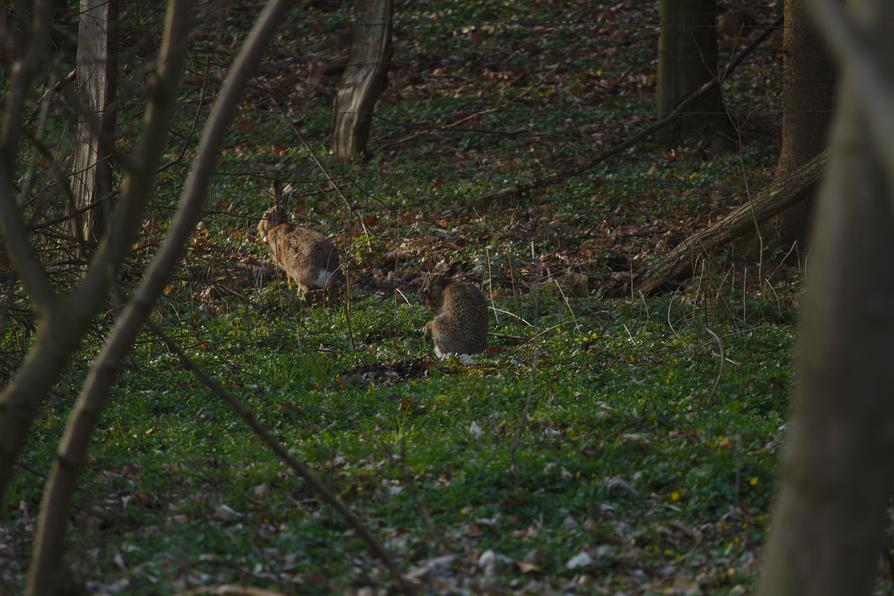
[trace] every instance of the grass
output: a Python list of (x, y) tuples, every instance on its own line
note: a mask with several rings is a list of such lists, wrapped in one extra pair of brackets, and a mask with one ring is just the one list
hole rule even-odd
[[(762, 535), (789, 382), (789, 325), (716, 320), (713, 324), (729, 361), (718, 379), (717, 344), (688, 306), (670, 304), (675, 334), (666, 322), (667, 304), (602, 303), (576, 298), (569, 303), (581, 328), (577, 331), (558, 293), (543, 292), (538, 306), (522, 296), (522, 312), (542, 312), (533, 329), (503, 319), (493, 326), (495, 352), (469, 364), (428, 361), (422, 377), (368, 382), (349, 372), (359, 366), (428, 355), (419, 331), (427, 315), (418, 307), (372, 296), (352, 304), (351, 330), (361, 348), (351, 351), (344, 313), (323, 307), (303, 307), (304, 332), (287, 317), (269, 317), (250, 307), (213, 317), (192, 313), (184, 343), (192, 356), (220, 380), (369, 523), (398, 559), (410, 564), (449, 554), (457, 556), (442, 580), (477, 589), (493, 585), (560, 589), (570, 582), (591, 582), (605, 589), (663, 589), (689, 580), (715, 592), (749, 584), (755, 571), (753, 555)], [(356, 588), (378, 581), (379, 568), (339, 518), (278, 462), (233, 414), (148, 337), (137, 348), (98, 430), (78, 497), (70, 559), (94, 589), (124, 588), (129, 592), (166, 592), (212, 581), (245, 581), (295, 592)], [(43, 469), (62, 427), (62, 403), (56, 402), (41, 421), (28, 456), (32, 466)], [(474, 562), (488, 549), (518, 562), (530, 554), (537, 570), (525, 574), (507, 562), (486, 578)], [(40, 482), (21, 474), (11, 500), (35, 503)], [(566, 569), (566, 562), (585, 549), (597, 559), (585, 572)], [(286, 288), (266, 288), (295, 312)], [(514, 301), (501, 300), (497, 307), (513, 309)]]

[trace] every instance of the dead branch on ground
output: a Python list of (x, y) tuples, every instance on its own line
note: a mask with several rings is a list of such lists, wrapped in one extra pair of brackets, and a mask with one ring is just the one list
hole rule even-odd
[(735, 71), (739, 65), (777, 29), (782, 25), (783, 18), (779, 17), (771, 24), (767, 26), (757, 38), (741, 50), (720, 75), (705, 83), (702, 87), (686, 98), (669, 114), (627, 139), (601, 152), (582, 165), (559, 170), (536, 178), (530, 182), (518, 184), (485, 194), (478, 198), (478, 202), (484, 204), (509, 200), (583, 173), (645, 140), (675, 122), (690, 105), (719, 85)]
[[(705, 255), (715, 248), (722, 246), (740, 237), (755, 226), (804, 199), (820, 178), (828, 161), (828, 152), (823, 152), (784, 178), (776, 181), (767, 189), (715, 223), (691, 235), (643, 273), (635, 277), (632, 282), (634, 291), (649, 294), (672, 281), (677, 280), (691, 271), (693, 261), (700, 255)], [(627, 294), (626, 289), (616, 289), (615, 294)]]

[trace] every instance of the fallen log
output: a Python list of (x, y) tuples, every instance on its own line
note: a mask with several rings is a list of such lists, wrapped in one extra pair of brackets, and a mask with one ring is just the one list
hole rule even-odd
[(634, 278), (633, 283), (634, 293), (649, 294), (673, 281), (679, 281), (691, 273), (693, 263), (697, 256), (708, 254), (711, 250), (735, 240), (759, 224), (806, 198), (820, 178), (828, 160), (828, 153), (824, 151), (781, 180), (774, 181), (770, 187), (716, 222), (688, 237), (650, 268)]

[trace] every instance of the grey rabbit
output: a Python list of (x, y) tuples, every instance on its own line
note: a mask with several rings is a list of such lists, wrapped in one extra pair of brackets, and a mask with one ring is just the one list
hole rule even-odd
[(331, 289), (344, 278), (340, 271), (339, 255), (333, 243), (322, 234), (314, 230), (298, 226), (289, 222), (286, 208), (287, 198), (291, 190), (288, 184), (285, 194), (279, 182), (273, 182), (274, 206), (265, 212), (257, 228), (259, 239), (267, 243), (274, 261), (285, 272), (290, 289), (293, 279), (297, 284), (302, 295), (314, 289)]
[(423, 292), (428, 306), (439, 310), (439, 314), (425, 325), (424, 336), (433, 338), (435, 354), (439, 358), (444, 358), (447, 354), (471, 355), (485, 351), (487, 341), (488, 317), (486, 301), (477, 286), (447, 277), (438, 277), (423, 285)]

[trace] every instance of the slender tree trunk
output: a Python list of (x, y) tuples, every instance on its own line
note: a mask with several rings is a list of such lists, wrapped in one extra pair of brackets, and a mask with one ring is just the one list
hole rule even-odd
[[(894, 451), (894, 369), (890, 361), (890, 346), (894, 331), (894, 211), (894, 188), (886, 181), (880, 152), (870, 143), (874, 122), (870, 121), (849, 65), (845, 66), (827, 176), (820, 192), (817, 216), (812, 232), (812, 257), (799, 327), (794, 412), (780, 471), (780, 487), (770, 528), (760, 592), (765, 595), (854, 595), (871, 594), (881, 551), (894, 472), (891, 456)], [(879, 56), (894, 51), (894, 4), (887, 0), (863, 0), (863, 21), (878, 30), (867, 35), (867, 47), (876, 48)]]
[[(783, 48), (783, 102), (784, 106), (781, 150), (776, 172), (777, 179), (786, 176), (825, 149), (834, 101), (835, 64), (826, 48), (821, 34), (812, 21), (805, 0), (785, 0), (784, 13), (785, 20)], [(795, 242), (805, 242), (813, 201), (811, 197), (779, 215), (771, 224), (771, 240), (786, 250)]]
[[(75, 208), (81, 215), (71, 218), (73, 237), (85, 241), (86, 246), (95, 246), (109, 217), (113, 181), (108, 144), (114, 141), (115, 111), (112, 105), (115, 95), (116, 68), (115, 45), (117, 22), (117, 0), (80, 0), (80, 8), (77, 59), (77, 84), (80, 107), (84, 112), (80, 117), (78, 127), (78, 142), (72, 165), (72, 191), (75, 198)], [(90, 256), (81, 250), (83, 258)]]
[(334, 104), (334, 116), (333, 151), (337, 157), (353, 159), (365, 153), (371, 126), (374, 106), (387, 83), (387, 74), (392, 53), (391, 36), (392, 0), (355, 0), (355, 23), (350, 61), (342, 79)]
[[(122, 185), (122, 197), (112, 214), (109, 233), (104, 236), (84, 277), (72, 292), (62, 298), (56, 295), (47, 275), (29, 242), (26, 228), (14, 194), (11, 169), (17, 156), (25, 95), (42, 63), (39, 52), (25, 55), (11, 83), (12, 88), (3, 117), (0, 168), (0, 227), (17, 273), (41, 318), (38, 335), (24, 361), (0, 393), (0, 513), (15, 462), (22, 449), (30, 425), (40, 406), (87, 331), (89, 324), (104, 304), (112, 281), (137, 236), (147, 206), (153, 193), (156, 174), (166, 143), (174, 113), (182, 66), (185, 61), (187, 33), (184, 23), (170, 16), (181, 11), (184, 4), (192, 5), (192, 0), (169, 0), (169, 9), (155, 76), (149, 94), (142, 132), (132, 158), (134, 166), (128, 172)], [(34, 37), (46, 39), (49, 34), (48, 0), (42, 1)]]
[[(34, 548), (27, 593), (35, 595), (56, 593), (65, 573), (63, 561), (64, 545), (72, 496), (79, 471), (100, 413), (106, 406), (111, 388), (116, 379), (123, 360), (152, 311), (153, 304), (161, 293), (185, 248), (186, 240), (198, 221), (225, 134), (235, 112), (244, 86), (257, 67), (263, 52), (288, 9), (291, 0), (269, 0), (235, 60), (203, 131), (197, 156), (193, 164), (176, 213), (165, 241), (147, 269), (135, 294), (128, 302), (93, 364), (70, 416), (49, 478), (45, 487)], [(173, 17), (189, 20), (191, 5), (187, 11)]]
[[(718, 69), (718, 56), (716, 28), (716, 0), (660, 0), (661, 29), (659, 47), (656, 105), (659, 116), (668, 115), (683, 100), (717, 75)], [(720, 87), (717, 86), (686, 109), (687, 115), (681, 118), (664, 132), (662, 140), (668, 144), (673, 145), (687, 138), (698, 137), (708, 140), (716, 148), (726, 148), (732, 146), (733, 126), (725, 110)]]

